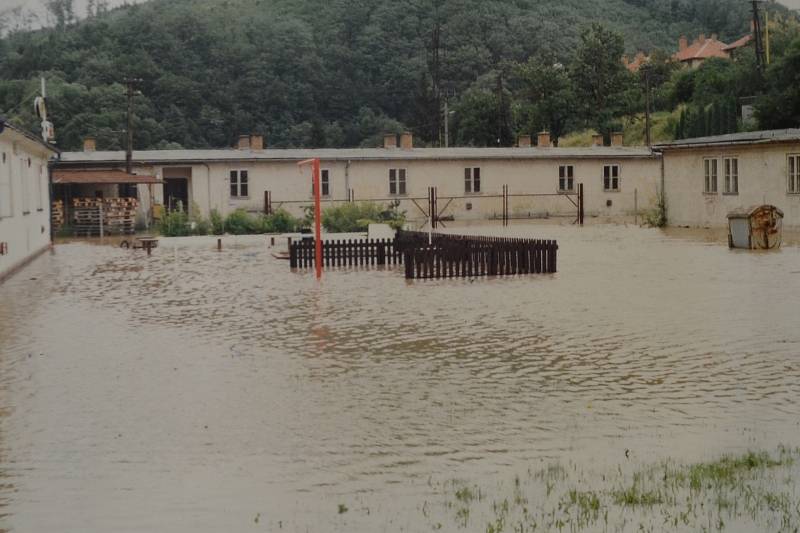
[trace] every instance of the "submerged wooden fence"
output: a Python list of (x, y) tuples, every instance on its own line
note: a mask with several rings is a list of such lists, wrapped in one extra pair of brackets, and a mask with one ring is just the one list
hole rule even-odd
[(400, 232), (397, 237), (398, 247), (404, 255), (405, 275), (407, 279), (436, 279), (441, 278), (495, 276), (552, 273), (557, 272), (557, 242), (552, 240), (540, 240), (437, 234), (431, 236), (429, 245), (429, 238), (427, 234), (416, 232)]
[[(397, 251), (394, 239), (369, 239), (365, 240), (337, 240), (323, 241), (323, 264), (328, 267), (339, 266), (359, 266), (397, 264), (402, 261), (402, 255)], [(312, 238), (289, 243), (290, 268), (304, 268), (314, 266), (315, 256), (315, 242)]]
[[(406, 279), (428, 279), (552, 273), (557, 272), (557, 256), (558, 246), (557, 241), (441, 234), (399, 231), (395, 239), (373, 240), (347, 240), (327, 241), (323, 243), (323, 266), (354, 266), (404, 264)], [(314, 266), (315, 247), (313, 238), (289, 243), (291, 268), (305, 268)]]

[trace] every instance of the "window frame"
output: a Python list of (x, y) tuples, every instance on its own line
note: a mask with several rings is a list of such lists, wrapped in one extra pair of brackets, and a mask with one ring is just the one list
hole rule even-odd
[[(233, 199), (242, 200), (249, 199), (249, 169), (231, 169), (229, 173), (229, 198)], [(242, 194), (243, 190), (245, 194)]]
[[(727, 156), (722, 159), (723, 163), (723, 195), (732, 196), (737, 196), (739, 193), (739, 156)], [(735, 161), (735, 173), (732, 171)], [(734, 188), (729, 187), (731, 184), (735, 184)]]
[(408, 192), (408, 171), (406, 167), (389, 168), (389, 196), (407, 196)]
[[(800, 154), (787, 154), (787, 194), (792, 195), (800, 195)], [(792, 172), (792, 164), (794, 167), (794, 172)]]
[[(609, 164), (603, 164), (602, 176), (603, 192), (608, 193), (616, 193), (621, 192), (621, 173), (622, 166), (618, 163), (613, 163)], [(616, 169), (616, 176), (613, 176), (613, 170), (607, 178), (606, 174), (606, 169)], [(606, 187), (606, 180), (609, 180), (609, 184), (611, 187)], [(616, 179), (616, 188), (613, 187), (614, 181)]]
[[(565, 165), (559, 165), (558, 174), (558, 193), (575, 193), (575, 188), (574, 165), (570, 164)], [(563, 183), (569, 186), (567, 188), (563, 187), (562, 184)]]
[(703, 157), (703, 195), (715, 195), (719, 194), (719, 157)]
[(482, 172), (481, 167), (464, 167), (464, 186), (465, 194), (475, 195), (477, 194), (481, 194), (482, 190)]

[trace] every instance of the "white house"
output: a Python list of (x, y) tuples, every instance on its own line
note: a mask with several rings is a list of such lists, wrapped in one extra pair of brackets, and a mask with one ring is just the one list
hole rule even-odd
[(50, 225), (49, 160), (58, 154), (56, 150), (35, 136), (2, 121), (2, 133), (0, 133), (0, 282), (48, 248), (51, 242)]
[[(298, 215), (313, 201), (308, 167), (302, 172), (297, 163), (308, 158), (320, 158), (322, 170), (322, 192), (326, 206), (344, 202), (351, 198), (387, 203), (396, 201), (412, 220), (421, 218), (428, 187), (437, 186), (440, 215), (458, 220), (481, 219), (501, 216), (503, 187), (508, 186), (510, 215), (514, 217), (575, 216), (575, 194), (582, 183), (584, 187), (586, 216), (613, 217), (633, 215), (636, 204), (641, 208), (654, 204), (660, 172), (659, 157), (645, 147), (621, 147), (621, 136), (615, 136), (617, 145), (576, 148), (552, 148), (548, 134), (540, 135), (538, 146), (532, 147), (529, 137), (522, 137), (518, 148), (414, 148), (411, 134), (403, 134), (399, 146), (394, 135), (387, 136), (383, 149), (265, 149), (260, 136), (244, 136), (236, 149), (139, 151), (133, 153), (134, 172), (159, 177), (164, 183), (155, 189), (154, 202), (172, 209), (180, 203), (207, 217), (213, 208), (224, 215), (238, 208), (260, 213), (265, 207), (265, 193), (269, 193), (273, 209), (283, 207)], [(91, 145), (87, 151), (62, 153), (58, 172), (79, 169), (118, 169), (124, 165), (125, 153), (93, 151)]]
[(718, 227), (727, 226), (727, 213), (757, 205), (770, 204), (779, 208), (785, 213), (784, 226), (790, 228), (800, 228), (800, 129), (741, 133), (681, 140), (656, 146), (655, 150), (663, 153), (663, 180), (669, 225), (699, 227)]

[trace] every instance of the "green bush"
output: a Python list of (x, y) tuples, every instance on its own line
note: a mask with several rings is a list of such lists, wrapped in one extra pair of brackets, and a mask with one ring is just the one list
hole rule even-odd
[(222, 216), (217, 209), (212, 209), (210, 213), (210, 221), (211, 231), (213, 235), (223, 235), (225, 230), (224, 225), (224, 221)]
[(240, 235), (256, 233), (259, 225), (257, 220), (249, 214), (243, 209), (237, 209), (229, 214), (225, 220), (224, 226), (227, 233), (235, 235)]
[(190, 228), (188, 215), (182, 209), (178, 208), (178, 209), (166, 212), (160, 221), (158, 227), (160, 234), (167, 237), (186, 236), (190, 235)]
[(376, 223), (388, 224), (395, 229), (401, 229), (405, 222), (405, 212), (399, 212), (397, 204), (391, 204), (385, 207), (371, 202), (349, 203), (325, 209), (322, 216), (322, 222), (326, 230), (330, 232), (359, 232), (368, 230), (369, 224)]

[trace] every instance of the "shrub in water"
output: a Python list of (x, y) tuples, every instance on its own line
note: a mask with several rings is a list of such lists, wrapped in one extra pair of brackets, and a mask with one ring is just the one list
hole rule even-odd
[(217, 209), (212, 209), (210, 213), (210, 219), (211, 231), (213, 235), (224, 235), (224, 221), (222, 216)]
[(255, 232), (258, 225), (256, 220), (243, 209), (237, 209), (228, 215), (228, 216), (225, 220), (225, 229), (229, 234), (238, 235), (250, 234)]
[(326, 230), (332, 232), (357, 232), (366, 231), (370, 223), (381, 223), (388, 224), (395, 229), (401, 229), (405, 222), (405, 213), (398, 211), (397, 204), (392, 204), (386, 207), (370, 202), (350, 203), (323, 210), (322, 222)]
[(158, 227), (161, 234), (166, 237), (185, 236), (190, 235), (190, 228), (188, 216), (181, 208), (175, 210), (166, 212), (160, 221)]

